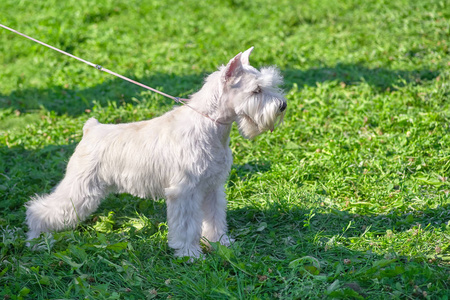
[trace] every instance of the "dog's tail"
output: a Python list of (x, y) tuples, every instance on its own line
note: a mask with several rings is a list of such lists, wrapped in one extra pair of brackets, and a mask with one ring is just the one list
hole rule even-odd
[(101, 199), (105, 196), (104, 187), (95, 177), (92, 171), (86, 171), (84, 175), (78, 168), (78, 161), (75, 160), (76, 168), (72, 169), (68, 167), (65, 177), (50, 194), (33, 196), (30, 201), (25, 204), (26, 210), (26, 222), (29, 228), (27, 235), (29, 240), (38, 237), (41, 232), (49, 232), (58, 231), (69, 228), (75, 228), (79, 222), (83, 221), (99, 206)]
[(88, 119), (83, 127), (83, 135), (86, 135), (90, 128), (91, 128), (100, 124), (98, 120), (92, 117), (93, 118)]
[(62, 203), (63, 198), (57, 200), (57, 195), (53, 194), (32, 197), (32, 200), (25, 204), (27, 209), (26, 214), (26, 222), (29, 228), (27, 235), (29, 240), (38, 237), (41, 232), (46, 232), (62, 230), (64, 228), (66, 216), (65, 210), (59, 207), (59, 203)]

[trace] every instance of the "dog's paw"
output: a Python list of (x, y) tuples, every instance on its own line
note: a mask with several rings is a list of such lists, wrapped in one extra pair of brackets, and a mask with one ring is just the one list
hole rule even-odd
[(188, 262), (192, 262), (197, 259), (203, 258), (203, 252), (202, 252), (200, 247), (199, 246), (197, 247), (183, 248), (175, 250), (175, 256), (178, 257), (189, 257), (189, 258)]
[(220, 244), (224, 246), (228, 246), (227, 247), (231, 245), (231, 244), (235, 242), (235, 239), (234, 239), (230, 237), (226, 234), (224, 234), (219, 240)]
[(33, 251), (41, 251), (48, 250), (52, 249), (56, 241), (52, 234), (47, 232), (43, 232), (45, 233), (38, 234), (37, 237), (33, 238), (28, 238), (26, 244), (26, 246), (30, 248)]
[(218, 242), (222, 245), (227, 247), (231, 245), (231, 244), (235, 242), (235, 239), (234, 239), (230, 237), (226, 234), (223, 234), (222, 236), (214, 238), (209, 239), (205, 237), (201, 238), (203, 239), (201, 240), (204, 245), (210, 248), (211, 248), (211, 243), (215, 243)]
[[(27, 232), (27, 241), (29, 241), (35, 239), (39, 237), (41, 233), (41, 231), (35, 230), (37, 231), (33, 230), (31, 230)], [(27, 243), (28, 245), (30, 244), (28, 243)]]

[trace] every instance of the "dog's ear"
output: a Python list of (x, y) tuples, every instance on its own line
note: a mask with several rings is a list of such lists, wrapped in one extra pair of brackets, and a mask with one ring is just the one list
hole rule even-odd
[(250, 65), (249, 61), (249, 57), (252, 52), (254, 48), (253, 46), (247, 50), (243, 53), (241, 57), (241, 61), (243, 65)]
[(241, 58), (242, 53), (238, 53), (233, 59), (231, 59), (225, 68), (222, 75), (224, 82), (229, 82), (230, 78), (238, 76), (242, 71), (243, 69), (242, 65)]

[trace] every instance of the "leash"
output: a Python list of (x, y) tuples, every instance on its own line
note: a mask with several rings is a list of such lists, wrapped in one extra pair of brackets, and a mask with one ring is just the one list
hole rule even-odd
[(35, 42), (51, 49), (82, 62), (97, 69), (97, 70), (105, 72), (117, 77), (134, 84), (154, 92), (171, 99), (178, 103), (182, 104), (190, 108), (201, 115), (202, 115), (217, 124), (224, 125), (229, 125), (232, 123), (224, 123), (214, 119), (207, 115), (199, 111), (186, 103), (189, 99), (182, 98), (178, 97), (175, 97), (148, 86), (136, 81), (114, 72), (97, 64), (92, 63), (62, 50), (52, 46), (33, 38), (26, 35), (18, 31), (8, 27), (0, 23), (0, 27), (1, 27)]
[(232, 123), (224, 123), (214, 119), (207, 115), (199, 111), (186, 103), (189, 99), (182, 98), (178, 97), (175, 97), (148, 86), (136, 81), (114, 72), (97, 64), (92, 63), (62, 50), (52, 46), (33, 38), (26, 35), (18, 31), (8, 27), (0, 23), (0, 27), (1, 27), (35, 42), (58, 52), (75, 59), (93, 67), (100, 71), (105, 72), (117, 77), (134, 84), (154, 92), (171, 99), (178, 103), (182, 104), (190, 108), (201, 115), (202, 115), (217, 124), (225, 125), (229, 125)]
[(0, 27), (1, 27), (26, 38), (42, 45), (56, 51), (73, 58), (84, 63), (93, 67), (99, 70), (110, 74), (137, 85), (164, 96), (173, 100), (178, 103), (182, 103), (188, 100), (183, 98), (175, 97), (155, 89), (143, 84), (121, 75), (101, 66), (102, 65), (95, 64), (64, 51), (52, 46), (33, 38), (6, 26), (0, 23)]

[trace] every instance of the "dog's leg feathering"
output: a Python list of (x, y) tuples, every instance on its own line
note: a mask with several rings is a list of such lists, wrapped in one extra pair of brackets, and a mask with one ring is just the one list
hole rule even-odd
[(229, 246), (234, 240), (230, 238), (227, 234), (227, 230), (226, 211), (227, 202), (225, 196), (224, 188), (221, 186), (216, 189), (211, 191), (205, 198), (202, 204), (203, 211), (204, 215), (202, 227), (202, 235), (207, 241), (212, 242), (220, 242), (222, 245)]
[(200, 246), (201, 228), (202, 213), (201, 208), (201, 194), (194, 189), (185, 189), (174, 187), (166, 188), (167, 210), (167, 220), (169, 229), (168, 236), (168, 240), (169, 246), (175, 250), (175, 256), (182, 257), (187, 256), (195, 258), (199, 258), (202, 253)]

